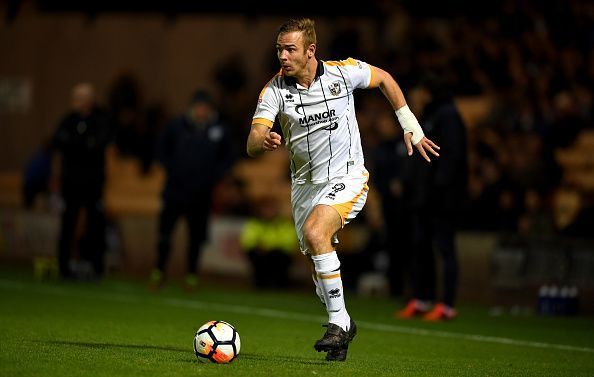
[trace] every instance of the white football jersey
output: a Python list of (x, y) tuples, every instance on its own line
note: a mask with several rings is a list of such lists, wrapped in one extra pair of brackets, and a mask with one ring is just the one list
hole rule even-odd
[(359, 60), (350, 58), (340, 61), (319, 61), (316, 77), (308, 89), (297, 84), (295, 78), (283, 76), (280, 72), (265, 86), (260, 95), (252, 124), (258, 123), (272, 127), (275, 119), (278, 118), (290, 156), (290, 167), (293, 182), (299, 184), (308, 182), (313, 183), (321, 183), (348, 174), (350, 170), (364, 164), (359, 130), (355, 112), (353, 92), (356, 88), (367, 88), (373, 83), (374, 77), (373, 67)]

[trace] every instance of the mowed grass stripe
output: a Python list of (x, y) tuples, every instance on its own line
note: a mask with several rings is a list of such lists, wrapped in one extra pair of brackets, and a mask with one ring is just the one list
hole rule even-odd
[[(286, 319), (307, 322), (322, 323), (327, 321), (327, 317), (267, 308), (260, 308), (248, 306), (172, 298), (161, 298), (157, 297), (143, 298), (127, 294), (117, 293), (104, 294), (93, 291), (78, 292), (58, 287), (49, 287), (29, 284), (8, 280), (0, 280), (0, 289), (10, 290), (12, 289), (27, 290), (42, 294), (49, 294), (68, 297), (81, 298), (89, 298), (91, 294), (94, 299), (127, 303), (150, 303), (185, 308), (215, 310), (239, 314), (279, 319)], [(424, 329), (363, 321), (358, 320), (357, 325), (361, 329), (383, 332), (389, 332), (420, 336), (447, 338), (494, 344), (577, 352), (594, 353), (594, 348), (542, 342), (529, 341), (517, 339), (470, 334)]]

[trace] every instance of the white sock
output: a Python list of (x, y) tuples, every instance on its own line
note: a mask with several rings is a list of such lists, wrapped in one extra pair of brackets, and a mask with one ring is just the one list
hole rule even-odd
[(320, 284), (317, 277), (315, 273), (313, 274), (312, 275), (312, 279), (315, 285), (316, 293), (318, 296), (321, 302), (325, 307), (326, 305), (324, 295)]
[(326, 304), (326, 308), (329, 315), (329, 322), (338, 325), (346, 331), (348, 331), (350, 324), (350, 317), (346, 309), (344, 301), (344, 295), (340, 270), (340, 262), (335, 251), (324, 254), (312, 256), (320, 287)]

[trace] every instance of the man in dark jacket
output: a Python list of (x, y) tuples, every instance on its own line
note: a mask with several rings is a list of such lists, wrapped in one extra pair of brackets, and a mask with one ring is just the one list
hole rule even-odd
[[(412, 280), (413, 296), (405, 309), (396, 314), (400, 317), (407, 318), (417, 315), (424, 315), (425, 320), (445, 320), (454, 318), (457, 314), (454, 308), (458, 278), (458, 263), (455, 236), (459, 219), (465, 206), (467, 196), (468, 172), (466, 130), (462, 119), (444, 81), (437, 75), (427, 74), (411, 92), (411, 103), (416, 106), (427, 136), (441, 146), (441, 156), (430, 165), (424, 164), (422, 160), (413, 160), (404, 173), (408, 182), (408, 204), (412, 210)], [(442, 257), (443, 273), (442, 296), (438, 299), (436, 292), (436, 278), (434, 248)], [(431, 303), (437, 303), (429, 313)]]
[(402, 137), (402, 131), (397, 128), (393, 127), (393, 114), (386, 112), (376, 117), (376, 134), (380, 140), (370, 153), (370, 165), (373, 170), (371, 176), (373, 184), (380, 196), (384, 225), (383, 246), (389, 256), (389, 263), (387, 271), (390, 293), (394, 297), (400, 297), (404, 292), (407, 278), (411, 247), (410, 242), (411, 227), (409, 203), (404, 188), (404, 168), (412, 163), (407, 157), (407, 149)]
[(157, 288), (162, 284), (171, 246), (171, 236), (178, 219), (183, 215), (187, 220), (189, 236), (187, 263), (187, 273), (185, 284), (187, 289), (194, 289), (197, 283), (198, 260), (202, 245), (206, 241), (213, 188), (218, 181), (226, 172), (231, 165), (233, 149), (229, 142), (230, 138), (228, 129), (218, 121), (218, 113), (211, 98), (206, 92), (199, 90), (194, 93), (187, 112), (171, 120), (166, 126), (158, 142), (157, 156), (166, 171), (166, 181), (162, 195), (162, 208), (159, 219), (159, 228), (158, 251), (156, 267), (152, 272), (150, 278), (150, 288)]
[(52, 140), (52, 148), (59, 153), (61, 160), (60, 180), (62, 197), (64, 202), (58, 248), (58, 258), (60, 274), (64, 278), (76, 277), (70, 267), (70, 261), (80, 209), (84, 209), (86, 214), (86, 231), (79, 248), (80, 257), (91, 262), (95, 278), (100, 278), (104, 271), (103, 255), (105, 247), (105, 224), (103, 202), (103, 192), (105, 180), (105, 152), (108, 145), (113, 140), (114, 130), (108, 114), (96, 105), (93, 85), (86, 83), (79, 83), (72, 89), (72, 111), (64, 117), (57, 127)]

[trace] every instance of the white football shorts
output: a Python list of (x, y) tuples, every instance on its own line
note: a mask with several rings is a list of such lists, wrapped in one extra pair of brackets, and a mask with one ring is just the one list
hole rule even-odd
[[(316, 205), (327, 205), (336, 209), (341, 218), (343, 227), (356, 217), (365, 205), (369, 189), (368, 185), (369, 173), (364, 166), (359, 168), (353, 168), (351, 172), (345, 176), (335, 178), (325, 183), (315, 184), (308, 183), (304, 184), (293, 184), (291, 195), (292, 208), (296, 231), (302, 253), (306, 255), (309, 253), (303, 234), (303, 226), (308, 216)], [(338, 239), (335, 233), (332, 241), (333, 245), (338, 243)]]

